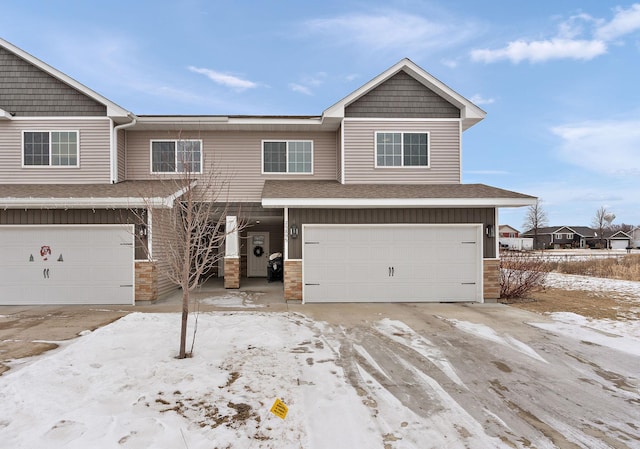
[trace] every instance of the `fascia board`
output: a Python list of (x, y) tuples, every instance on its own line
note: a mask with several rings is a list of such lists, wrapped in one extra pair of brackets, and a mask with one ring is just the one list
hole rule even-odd
[(168, 198), (158, 197), (153, 198), (131, 197), (123, 197), (119, 198), (8, 198), (0, 199), (0, 209), (36, 208), (43, 209), (62, 209), (66, 208), (71, 209), (85, 208), (89, 209), (94, 208), (102, 209), (107, 208), (144, 208), (148, 207), (171, 208), (168, 204)]
[(336, 198), (316, 199), (294, 198), (262, 198), (262, 206), (266, 208), (298, 207), (305, 208), (323, 208), (327, 207), (338, 208), (412, 208), (435, 207), (439, 208), (450, 207), (519, 207), (532, 205), (536, 203), (536, 198), (433, 198), (411, 199), (395, 199), (391, 198), (379, 199), (352, 199)]
[(51, 66), (21, 49), (6, 41), (0, 37), (0, 46), (3, 46), (16, 55), (75, 89), (90, 97), (96, 101), (106, 106), (107, 110), (107, 115), (111, 117), (126, 117), (131, 113), (94, 91), (75, 80), (69, 76)]
[(0, 120), (10, 120), (13, 118), (11, 114), (4, 110), (0, 108)]

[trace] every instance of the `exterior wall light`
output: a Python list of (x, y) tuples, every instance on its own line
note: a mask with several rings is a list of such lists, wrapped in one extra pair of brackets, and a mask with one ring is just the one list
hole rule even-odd
[(494, 226), (490, 224), (487, 225), (485, 230), (487, 237), (491, 238), (495, 237), (495, 233)]
[(289, 232), (292, 239), (296, 239), (297, 238), (299, 234), (299, 230), (297, 225), (296, 224), (292, 224), (290, 227), (290, 228)]

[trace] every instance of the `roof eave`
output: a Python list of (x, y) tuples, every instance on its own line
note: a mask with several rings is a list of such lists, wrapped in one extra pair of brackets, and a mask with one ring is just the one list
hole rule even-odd
[(11, 120), (13, 116), (8, 112), (0, 108), (0, 120)]
[(168, 198), (160, 197), (147, 198), (139, 197), (117, 197), (95, 198), (37, 198), (6, 198), (0, 199), (0, 209), (88, 209), (146, 208), (149, 207), (168, 208), (172, 207), (168, 204)]
[(262, 198), (262, 207), (269, 208), (300, 207), (309, 208), (417, 208), (432, 207), (436, 208), (457, 207), (519, 207), (532, 205), (536, 202), (535, 198), (414, 198), (408, 199), (396, 198), (274, 198)]

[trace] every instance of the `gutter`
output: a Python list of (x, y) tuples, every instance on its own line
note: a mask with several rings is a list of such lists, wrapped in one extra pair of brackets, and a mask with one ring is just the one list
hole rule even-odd
[(113, 127), (111, 143), (111, 171), (110, 175), (111, 179), (110, 182), (113, 184), (119, 182), (118, 177), (118, 131), (135, 125), (137, 122), (137, 117), (131, 113), (126, 114), (131, 120), (131, 122), (120, 125)]

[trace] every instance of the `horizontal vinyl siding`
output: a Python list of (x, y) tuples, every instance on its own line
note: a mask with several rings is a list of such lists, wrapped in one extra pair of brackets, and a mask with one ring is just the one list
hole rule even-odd
[[(345, 183), (402, 183), (409, 184), (432, 183), (460, 183), (460, 127), (459, 120), (415, 120), (409, 121), (387, 120), (356, 120), (344, 119), (344, 141), (345, 163), (343, 168), (345, 176)], [(429, 132), (430, 138), (430, 168), (410, 167), (400, 167), (396, 168), (384, 167), (375, 168), (375, 131), (418, 131)]]
[[(483, 223), (483, 228), (488, 224), (495, 225), (495, 208), (437, 208), (423, 209), (417, 208), (381, 209), (294, 209), (289, 209), (288, 226), (296, 224), (301, 231), (304, 224), (416, 224), (470, 224)], [(302, 259), (302, 236), (296, 239), (289, 238), (288, 259)], [(483, 232), (483, 258), (495, 258), (495, 238), (488, 238)]]
[[(110, 182), (110, 121), (106, 119), (67, 119), (63, 120), (45, 119), (34, 119), (32, 120), (13, 120), (0, 122), (0, 182), (7, 184), (25, 184), (29, 183), (42, 184), (94, 184)], [(79, 167), (36, 166), (22, 167), (22, 133), (24, 131), (79, 131)]]
[(118, 156), (117, 159), (118, 163), (117, 168), (117, 177), (119, 182), (125, 180), (126, 174), (126, 134), (124, 130), (119, 130), (117, 138), (117, 152)]
[[(167, 175), (152, 174), (150, 170), (150, 141), (157, 139), (199, 139), (203, 141), (203, 167), (205, 171), (212, 168), (229, 181), (229, 201), (260, 201), (264, 180), (269, 179), (332, 179), (336, 179), (336, 133), (293, 133), (271, 132), (192, 132), (172, 133), (164, 131), (127, 131), (127, 140), (126, 179), (131, 180), (158, 179)], [(262, 174), (262, 140), (312, 140), (314, 156), (313, 175), (275, 174)]]

